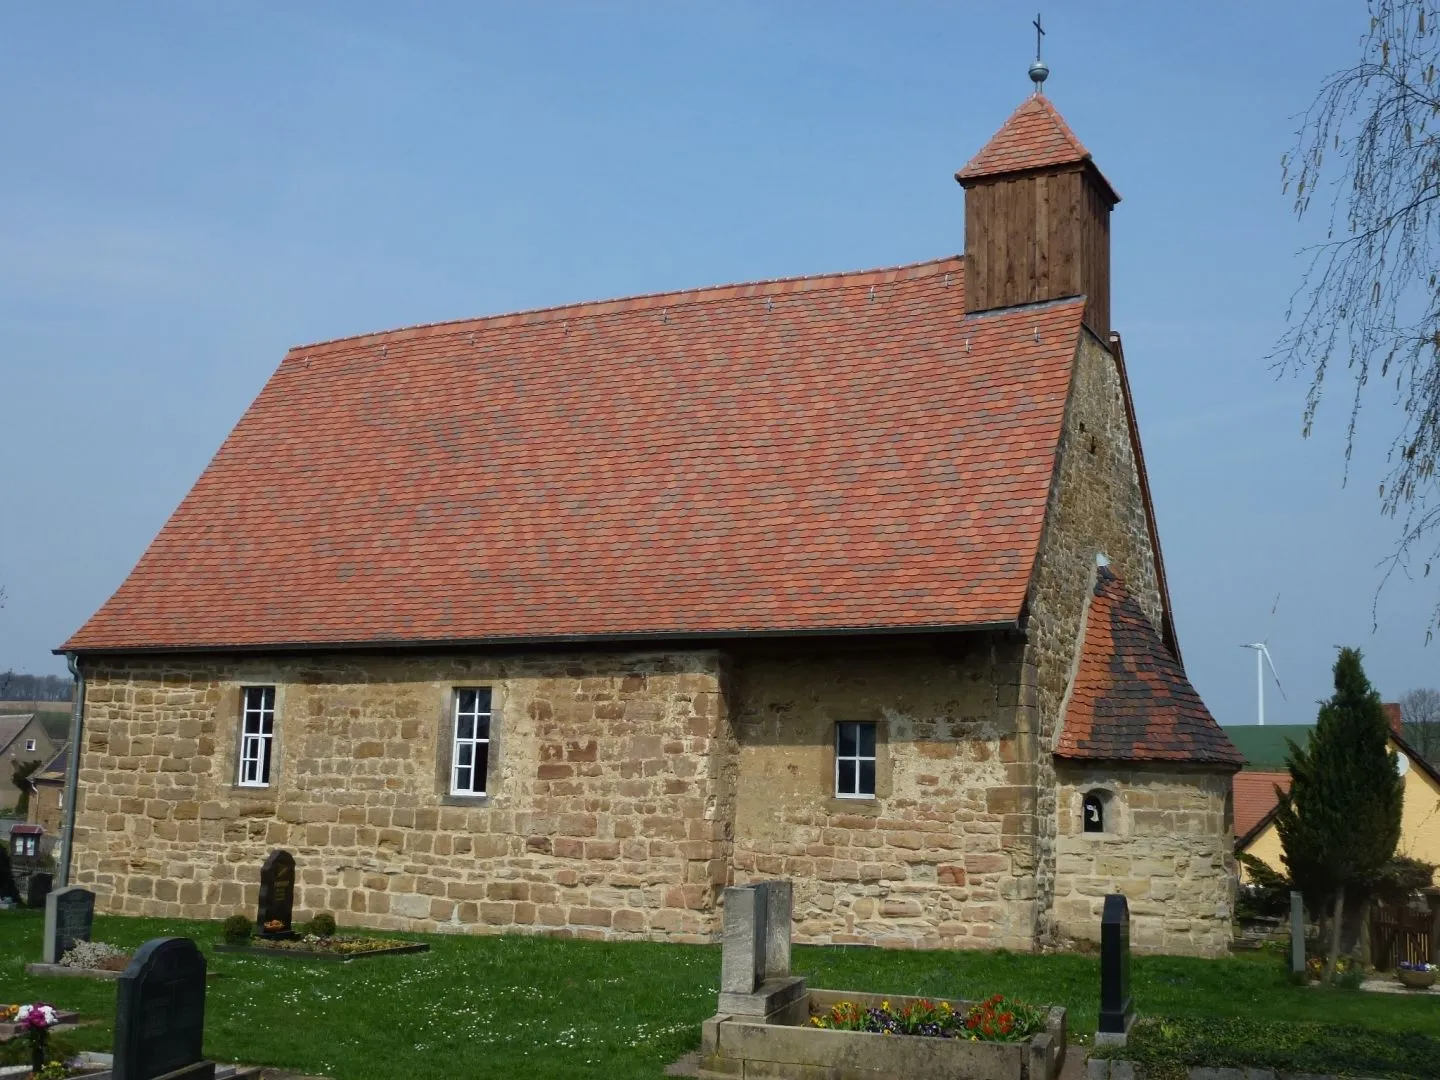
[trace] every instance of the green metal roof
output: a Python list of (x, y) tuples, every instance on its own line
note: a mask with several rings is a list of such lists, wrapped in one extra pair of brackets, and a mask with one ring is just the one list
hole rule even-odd
[(1225, 725), (1224, 732), (1245, 758), (1247, 769), (1266, 771), (1284, 771), (1288, 754), (1287, 739), (1303, 747), (1307, 744), (1315, 725)]

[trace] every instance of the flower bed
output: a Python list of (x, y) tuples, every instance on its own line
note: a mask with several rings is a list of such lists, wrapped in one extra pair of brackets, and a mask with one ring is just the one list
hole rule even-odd
[(719, 1015), (703, 1024), (700, 1078), (785, 1078), (843, 1068), (855, 1080), (905, 1077), (909, 1080), (932, 1080), (960, 1076), (977, 1080), (1054, 1080), (1063, 1064), (1066, 1041), (1065, 1009), (1027, 1006), (998, 995), (977, 1003), (814, 990), (809, 992), (809, 1023), (766, 1023), (758, 1017)]
[(1045, 1030), (1047, 1015), (1044, 1010), (997, 995), (971, 1006), (966, 1013), (957, 1012), (950, 1002), (943, 1000), (936, 1004), (925, 998), (913, 999), (896, 1008), (888, 998), (867, 1008), (848, 1000), (834, 1003), (827, 1012), (811, 1017), (811, 1026), (835, 1030), (859, 1031), (883, 1034), (946, 1038), (965, 1038), (972, 1041), (1021, 1042)]
[(355, 935), (339, 935), (323, 936), (308, 934), (300, 937), (281, 939), (257, 937), (244, 944), (215, 944), (214, 951), (224, 953), (240, 953), (250, 955), (347, 961), (353, 959), (385, 955), (397, 955), (429, 951), (429, 945), (406, 940), (379, 938)]

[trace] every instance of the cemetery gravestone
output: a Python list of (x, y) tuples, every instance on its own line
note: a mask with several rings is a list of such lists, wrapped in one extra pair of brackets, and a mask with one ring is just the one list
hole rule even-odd
[(32, 873), (28, 879), (26, 903), (29, 908), (39, 908), (45, 906), (53, 884), (53, 876), (48, 873)]
[(93, 922), (95, 894), (81, 886), (69, 886), (50, 892), (46, 898), (43, 949), (43, 963), (56, 965), (77, 941), (89, 941)]
[(20, 900), (18, 889), (12, 873), (8, 850), (5, 845), (0, 844), (0, 899), (6, 900), (18, 904)]
[(274, 938), (293, 938), (292, 922), (295, 876), (295, 863), (293, 857), (286, 851), (278, 849), (271, 852), (262, 866), (257, 923), (258, 932), (263, 936)]
[(720, 1014), (762, 1017), (772, 1023), (802, 1023), (809, 1010), (804, 978), (789, 975), (792, 910), (792, 889), (790, 881), (768, 881), (750, 885), (726, 888), (724, 895), (722, 965), (719, 1010)]
[(206, 960), (193, 941), (186, 938), (161, 938), (148, 941), (138, 950), (120, 978), (117, 992), (113, 1080), (215, 1080), (215, 1062), (204, 1060), (202, 1052), (206, 982)]
[(1130, 921), (1127, 898), (1120, 894), (1110, 894), (1105, 898), (1102, 916), (1101, 947), (1101, 995), (1096, 1045), (1124, 1045), (1135, 1015), (1130, 990), (1130, 952), (1129, 945)]
[(1304, 973), (1306, 969), (1305, 938), (1305, 918), (1303, 896), (1299, 891), (1291, 891), (1291, 956), (1290, 967), (1292, 974)]
[(724, 894), (721, 993), (753, 994), (765, 979), (765, 952), (767, 909), (765, 898), (755, 886), (726, 887)]

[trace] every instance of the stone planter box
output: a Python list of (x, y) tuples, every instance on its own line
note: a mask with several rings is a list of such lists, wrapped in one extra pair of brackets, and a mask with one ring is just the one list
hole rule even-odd
[(428, 943), (413, 943), (397, 947), (345, 954), (329, 951), (270, 948), (259, 946), (216, 944), (211, 949), (216, 953), (240, 954), (259, 957), (318, 960), (341, 962), (383, 956), (389, 956), (427, 952), (430, 947)]
[[(1055, 1080), (1065, 1059), (1066, 1019), (1064, 1008), (1050, 1008), (1045, 1031), (1025, 1042), (1004, 1043), (828, 1030), (800, 1024), (766, 1023), (759, 1018), (719, 1014), (703, 1024), (699, 1076), (705, 1080), (752, 1080), (790, 1080), (797, 1077), (843, 1077), (847, 1080), (943, 1080), (961, 1076), (969, 1080)], [(895, 1009), (919, 999), (913, 997), (810, 990), (808, 1015), (819, 1015), (840, 1001), (851, 1001), (865, 1009), (888, 999)], [(962, 1015), (973, 1003), (951, 1000), (950, 1005)]]

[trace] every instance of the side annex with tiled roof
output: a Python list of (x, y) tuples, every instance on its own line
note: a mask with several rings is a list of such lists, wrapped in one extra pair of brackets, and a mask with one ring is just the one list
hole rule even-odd
[[(1130, 895), (1138, 950), (1218, 954), (1229, 940), (1229, 769), (1184, 674), (1119, 336), (1109, 328), (1109, 217), (1118, 197), (1051, 102), (1029, 99), (964, 170), (966, 253), (908, 266), (672, 292), (394, 330), (292, 349), (125, 581), (65, 645), (85, 674), (74, 880), (97, 890), (101, 911), (211, 919), (254, 908), (260, 862), (277, 846), (297, 857), (296, 917), (330, 909), (343, 924), (390, 929), (714, 941), (725, 885), (781, 875), (793, 882), (797, 942), (1032, 949), (1099, 933), (1092, 897), (1118, 889)], [(1103, 788), (1112, 832), (1096, 839), (1084, 824), (1089, 797)]]

